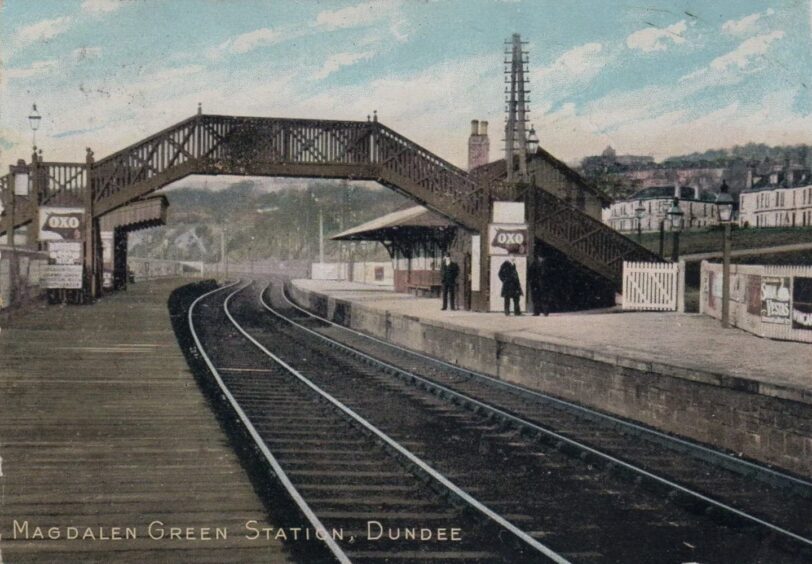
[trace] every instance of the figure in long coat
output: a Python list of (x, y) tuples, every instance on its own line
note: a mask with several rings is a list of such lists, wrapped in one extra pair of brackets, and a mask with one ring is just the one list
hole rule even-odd
[(542, 257), (538, 257), (528, 266), (528, 285), (533, 304), (533, 315), (536, 316), (543, 312), (546, 317), (549, 313), (550, 308), (549, 289), (545, 290), (545, 279), (548, 275), (547, 271), (549, 266), (547, 264), (548, 260)]
[(459, 272), (459, 267), (456, 262), (452, 261), (450, 255), (446, 254), (443, 259), (441, 267), (442, 297), (442, 310), (446, 310), (450, 303), (451, 310), (457, 310), (456, 305), (455, 294), (457, 279)]
[(521, 315), (519, 300), (523, 293), (521, 286), (521, 282), (515, 265), (512, 260), (505, 260), (500, 267), (498, 274), (499, 278), (502, 283), (501, 295), (504, 299), (504, 307), (505, 315), (510, 315), (510, 301), (513, 301), (515, 315)]

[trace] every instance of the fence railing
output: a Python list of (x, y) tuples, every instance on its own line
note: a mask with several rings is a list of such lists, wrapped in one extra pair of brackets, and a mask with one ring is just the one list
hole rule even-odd
[(684, 263), (669, 263), (635, 262), (623, 261), (623, 310), (652, 311), (684, 311), (684, 300), (685, 274)]

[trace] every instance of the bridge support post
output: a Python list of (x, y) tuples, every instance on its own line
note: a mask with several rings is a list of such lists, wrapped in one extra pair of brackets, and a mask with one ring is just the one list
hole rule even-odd
[(98, 221), (94, 218), (95, 185), (93, 177), (93, 171), (94, 157), (91, 149), (87, 147), (86, 160), (86, 182), (84, 194), (85, 220), (84, 246), (85, 298), (88, 303), (101, 295), (100, 260), (99, 254), (101, 246)]
[(536, 252), (536, 238), (535, 229), (537, 214), (537, 207), (538, 201), (535, 175), (532, 175), (530, 184), (526, 187), (525, 198), (525, 203), (527, 227), (527, 281), (525, 291), (527, 302), (527, 312), (536, 311), (532, 296), (531, 287), (530, 273), (534, 272), (533, 266), (537, 259)]
[(14, 304), (16, 293), (17, 262), (15, 235), (16, 189), (16, 178), (14, 166), (10, 166), (11, 180), (8, 186), (7, 202), (10, 208), (7, 213), (6, 234), (6, 239), (7, 243), (11, 248), (11, 255), (9, 259), (9, 302)]
[[(479, 252), (479, 292), (472, 294), (472, 310), (479, 312), (486, 312), (490, 311), (490, 263), (487, 220), (479, 229), (479, 235), (480, 249), (472, 249), (472, 253)], [(489, 210), (488, 217), (492, 214)]]
[(30, 207), (33, 219), (28, 227), (26, 244), (35, 250), (39, 250), (39, 239), (40, 235), (39, 230), (39, 215), (40, 204), (45, 187), (43, 186), (42, 169), (40, 165), (42, 154), (38, 155), (36, 147), (34, 147), (31, 160), (30, 173), (31, 191), (29, 195)]

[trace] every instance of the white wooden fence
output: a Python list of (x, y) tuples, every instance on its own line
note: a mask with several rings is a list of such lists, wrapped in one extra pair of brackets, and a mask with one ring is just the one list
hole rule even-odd
[(631, 262), (623, 261), (623, 310), (634, 310), (684, 311), (684, 263), (667, 263)]

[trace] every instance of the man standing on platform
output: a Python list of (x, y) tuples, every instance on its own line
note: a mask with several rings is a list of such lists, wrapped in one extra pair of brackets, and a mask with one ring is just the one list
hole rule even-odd
[(546, 317), (549, 315), (549, 299), (544, 290), (544, 279), (546, 275), (547, 260), (542, 257), (538, 257), (528, 266), (528, 284), (533, 304), (533, 315), (538, 316), (542, 311)]
[(456, 262), (452, 261), (449, 254), (445, 254), (443, 260), (441, 267), (442, 297), (442, 310), (447, 310), (450, 301), (451, 310), (456, 310), (455, 292), (457, 279), (459, 272), (459, 267)]
[(499, 269), (498, 276), (502, 284), (501, 296), (504, 298), (504, 307), (505, 315), (510, 315), (510, 301), (513, 300), (514, 312), (517, 316), (521, 315), (521, 311), (519, 303), (520, 298), (523, 294), (521, 283), (513, 258), (509, 260), (505, 260)]

